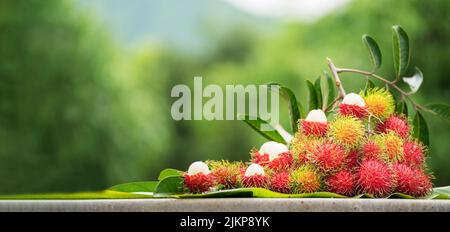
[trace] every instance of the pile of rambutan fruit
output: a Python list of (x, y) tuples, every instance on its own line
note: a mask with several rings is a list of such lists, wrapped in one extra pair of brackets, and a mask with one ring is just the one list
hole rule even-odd
[[(124, 184), (112, 188), (121, 191), (151, 191), (156, 196), (196, 197), (200, 196), (215, 197), (237, 196), (270, 197), (358, 197), (450, 198), (450, 187), (433, 188), (432, 177), (426, 164), (429, 142), (428, 127), (421, 112), (428, 112), (450, 123), (450, 106), (443, 104), (420, 105), (411, 97), (419, 88), (423, 80), (423, 74), (417, 67), (412, 77), (406, 77), (410, 53), (408, 36), (400, 26), (392, 26), (395, 77), (392, 81), (375, 74), (381, 64), (381, 51), (374, 39), (366, 34), (361, 38), (368, 49), (373, 66), (371, 71), (335, 67), (331, 59), (327, 59), (331, 75), (326, 72), (314, 82), (306, 81), (309, 92), (308, 103), (308, 112), (303, 112), (302, 103), (296, 99), (294, 92), (287, 87), (274, 83), (267, 84), (268, 89), (274, 88), (288, 103), (292, 135), (278, 125), (272, 126), (260, 118), (244, 115), (243, 120), (269, 141), (250, 151), (249, 162), (209, 161), (192, 163), (186, 172), (170, 169), (163, 170), (157, 182)], [(339, 77), (344, 73), (354, 73), (366, 79), (366, 87), (358, 93), (346, 93)], [(397, 83), (401, 80), (410, 87), (410, 91), (403, 90)], [(412, 106), (415, 113), (413, 120), (409, 120), (408, 106)], [(372, 80), (381, 83), (383, 87), (377, 87)], [(268, 124), (273, 130), (267, 130)], [(260, 129), (265, 124), (265, 130)]]

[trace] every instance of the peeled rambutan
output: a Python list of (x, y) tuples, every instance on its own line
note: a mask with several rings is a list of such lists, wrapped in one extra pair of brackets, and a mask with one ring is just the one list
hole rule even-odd
[(381, 157), (384, 161), (389, 162), (402, 161), (404, 157), (403, 156), (403, 139), (398, 136), (394, 133), (393, 132), (389, 132), (386, 134), (377, 134), (373, 136), (373, 141), (381, 148), (382, 154), (381, 152)]
[(432, 189), (432, 184), (428, 175), (426, 175), (423, 171), (410, 168), (410, 167), (404, 164), (394, 164), (393, 168), (397, 185), (396, 190), (399, 192), (407, 194), (416, 197), (420, 197), (428, 195)]
[(217, 161), (207, 161), (207, 164), (211, 167), (212, 171), (212, 175), (213, 175), (218, 186), (218, 189), (229, 189), (236, 188), (240, 187), (241, 173), (242, 168), (243, 170), (244, 164), (240, 162)]
[(379, 145), (372, 141), (368, 141), (368, 142), (364, 144), (362, 148), (363, 154), (363, 159), (376, 159), (380, 160), (381, 158), (382, 151)]
[(368, 112), (378, 118), (383, 119), (387, 118), (394, 113), (395, 108), (395, 104), (394, 99), (391, 93), (387, 90), (383, 88), (372, 88), (374, 89), (369, 89), (366, 93), (362, 93)]
[(358, 146), (364, 137), (365, 130), (362, 121), (352, 116), (338, 116), (330, 123), (329, 132), (330, 136), (337, 142), (342, 145), (346, 147), (351, 148)]
[(258, 164), (263, 165), (267, 164), (269, 161), (269, 155), (267, 154), (260, 154), (258, 150), (254, 148), (251, 152), (251, 162), (254, 163)]
[(208, 165), (203, 162), (195, 162), (190, 165), (190, 166), (187, 173), (184, 174), (184, 186), (192, 193), (200, 193), (208, 191), (213, 187), (215, 183), (215, 179), (214, 177), (209, 170)]
[(363, 99), (360, 95), (353, 93), (348, 93), (344, 98), (342, 102), (339, 106), (339, 114), (345, 116), (353, 116), (360, 119), (364, 118), (367, 114), (367, 110), (365, 106), (365, 103)]
[(392, 115), (383, 122), (379, 124), (378, 125), (376, 130), (381, 133), (387, 133), (391, 131), (395, 133), (399, 136), (404, 139), (408, 137), (410, 132), (410, 127), (406, 119), (400, 116), (394, 115)]
[(403, 159), (403, 163), (411, 167), (418, 168), (422, 167), (424, 163), (425, 159), (424, 152), (424, 148), (420, 143), (413, 141), (408, 141), (403, 144), (403, 155), (404, 155)]
[(280, 169), (287, 168), (292, 164), (293, 160), (292, 156), (289, 151), (286, 145), (272, 141), (264, 143), (258, 151), (254, 149), (252, 152), (252, 162), (265, 166), (268, 166), (276, 170)]
[(278, 172), (280, 173), (275, 173), (272, 177), (270, 181), (270, 189), (273, 191), (283, 193), (288, 193), (291, 191), (289, 183), (290, 183), (290, 174), (287, 172)]
[(352, 169), (356, 168), (359, 164), (360, 160), (360, 152), (357, 150), (352, 150), (348, 152), (346, 160), (346, 167), (351, 170)]
[(308, 162), (308, 158), (313, 152), (316, 146), (322, 143), (322, 139), (302, 135), (302, 133), (296, 133), (292, 141), (291, 142), (291, 150), (294, 157), (299, 164), (303, 164), (307, 162)]
[(303, 165), (297, 169), (292, 172), (290, 176), (290, 187), (293, 193), (309, 193), (319, 191), (321, 188), (321, 177), (319, 173), (313, 166), (307, 165)]
[(354, 174), (353, 174), (349, 171), (345, 170), (341, 170), (341, 171), (329, 176), (325, 182), (328, 190), (335, 193), (347, 196), (350, 196), (354, 194), (356, 185), (355, 183), (355, 179)]
[(310, 158), (311, 161), (320, 169), (325, 172), (334, 171), (332, 170), (337, 170), (342, 167), (345, 163), (347, 154), (341, 146), (335, 143), (329, 142), (325, 142), (325, 143), (318, 145), (314, 150)]
[(392, 172), (387, 164), (377, 160), (364, 160), (361, 164), (356, 176), (357, 176), (357, 187), (361, 193), (370, 194), (376, 197), (384, 197), (388, 195), (393, 191), (395, 183)]
[(316, 136), (320, 137), (325, 135), (327, 133), (328, 127), (327, 119), (325, 113), (321, 110), (313, 110), (308, 113), (306, 119), (300, 121), (300, 128), (302, 133), (307, 136)]
[(244, 175), (242, 179), (242, 183), (243, 187), (248, 187), (246, 188), (253, 187), (259, 187), (263, 188), (268, 186), (269, 182), (269, 179), (265, 174), (263, 167), (258, 164), (251, 164), (246, 170)]

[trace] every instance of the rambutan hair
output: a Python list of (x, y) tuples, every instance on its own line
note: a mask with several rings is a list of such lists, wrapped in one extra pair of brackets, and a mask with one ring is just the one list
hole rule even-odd
[(292, 192), (295, 193), (309, 193), (318, 191), (321, 189), (322, 183), (321, 177), (319, 173), (313, 166), (309, 165), (302, 165), (302, 166), (292, 172), (290, 176), (290, 187)]
[(360, 193), (370, 194), (376, 197), (384, 197), (389, 195), (393, 190), (395, 186), (395, 180), (393, 176), (392, 172), (388, 165), (380, 161), (376, 160), (364, 160), (361, 164), (359, 169), (357, 173), (357, 187)]
[(381, 148), (382, 154), (381, 152), (381, 157), (384, 161), (389, 162), (398, 162), (402, 161), (404, 157), (403, 154), (403, 139), (399, 137), (399, 136), (392, 132), (388, 132), (387, 134), (377, 134), (372, 137), (374, 142)]
[(403, 159), (403, 163), (411, 167), (418, 168), (419, 168), (423, 167), (425, 160), (424, 150), (425, 150), (424, 146), (417, 142), (413, 141), (406, 141), (403, 145), (403, 155), (404, 155)]
[(308, 157), (312, 154), (316, 146), (322, 143), (323, 139), (321, 138), (311, 137), (305, 136), (298, 132), (297, 132), (291, 142), (290, 149), (291, 147), (291, 152), (296, 162), (297, 163), (301, 165), (306, 163), (309, 161)]
[(251, 153), (251, 162), (254, 163), (259, 164), (263, 166), (267, 164), (269, 161), (269, 155), (267, 154), (262, 154), (255, 148), (253, 148), (250, 153)]
[(242, 169), (246, 166), (241, 162), (230, 162), (223, 160), (221, 161), (205, 161), (211, 167), (212, 171), (212, 175), (214, 176), (218, 189), (229, 189), (241, 187)]
[(345, 163), (347, 154), (343, 148), (339, 145), (335, 143), (327, 141), (315, 147), (315, 148), (310, 158), (311, 162), (315, 164), (321, 171), (327, 172), (340, 169)]
[(362, 121), (352, 116), (337, 116), (330, 124), (329, 133), (332, 138), (337, 142), (342, 145), (349, 148), (353, 148), (358, 146), (364, 137), (365, 131)]
[(383, 159), (381, 157), (382, 151), (379, 145), (376, 143), (372, 141), (368, 141), (362, 146), (363, 159), (375, 159), (379, 160)]
[(352, 150), (347, 153), (347, 155), (345, 165), (347, 169), (352, 170), (358, 167), (360, 162), (360, 151), (358, 150)]
[(213, 175), (211, 174), (207, 174), (199, 173), (192, 175), (185, 173), (183, 182), (185, 187), (192, 193), (201, 193), (209, 191), (215, 184), (215, 179)]
[(339, 108), (338, 113), (343, 116), (353, 116), (357, 118), (362, 119), (366, 117), (367, 115), (367, 111), (366, 107), (362, 107), (357, 105), (353, 105), (341, 103), (339, 106)]
[(366, 91), (366, 93), (362, 92), (360, 94), (364, 99), (368, 112), (378, 118), (383, 119), (387, 118), (394, 113), (395, 107), (395, 103), (394, 99), (392, 95), (389, 91), (384, 88), (373, 88)]
[(403, 117), (404, 116), (392, 115), (383, 122), (377, 125), (377, 129), (376, 127), (377, 132), (383, 133), (387, 133), (391, 131), (393, 132), (402, 138), (405, 139), (409, 136), (410, 132), (410, 127), (407, 121), (408, 120)]
[(273, 160), (268, 162), (267, 167), (275, 171), (287, 170), (290, 169), (293, 164), (294, 160), (291, 152), (289, 151), (287, 152), (286, 152), (279, 154), (277, 158), (273, 159)]
[(253, 187), (258, 188), (267, 188), (269, 184), (269, 179), (266, 175), (256, 174), (255, 175), (247, 176), (244, 175), (242, 179), (242, 183), (243, 187), (249, 188)]
[(351, 196), (354, 195), (355, 191), (356, 183), (355, 178), (353, 173), (347, 170), (342, 170), (330, 176), (326, 179), (325, 183), (327, 187), (328, 190), (335, 193), (347, 196)]
[(290, 193), (291, 189), (289, 184), (290, 182), (290, 176), (289, 172), (280, 172), (272, 175), (270, 182), (270, 189), (273, 191), (283, 193)]
[(325, 136), (328, 130), (328, 123), (326, 122), (318, 122), (302, 120), (300, 122), (300, 128), (302, 133), (307, 136), (315, 136), (320, 137)]
[(404, 164), (393, 164), (393, 168), (397, 185), (396, 190), (399, 192), (407, 194), (416, 197), (422, 197), (427, 195), (431, 193), (432, 188), (432, 184), (428, 175), (427, 175), (421, 170), (413, 169), (408, 166)]

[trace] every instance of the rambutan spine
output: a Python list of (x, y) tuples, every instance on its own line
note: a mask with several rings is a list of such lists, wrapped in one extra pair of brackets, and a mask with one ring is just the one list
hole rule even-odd
[(309, 165), (303, 165), (293, 171), (290, 176), (290, 187), (293, 193), (308, 193), (315, 192), (320, 190), (322, 185), (321, 181), (321, 177), (319, 173), (313, 166)]
[(329, 191), (339, 194), (347, 196), (350, 196), (354, 195), (355, 191), (355, 186), (356, 186), (354, 174), (351, 172), (347, 170), (342, 170), (338, 172), (329, 176), (325, 182), (328, 190)]
[(360, 193), (370, 194), (376, 197), (385, 197), (389, 195), (393, 190), (395, 186), (395, 180), (391, 170), (388, 165), (380, 161), (376, 160), (364, 160), (361, 164), (357, 173), (357, 187)]

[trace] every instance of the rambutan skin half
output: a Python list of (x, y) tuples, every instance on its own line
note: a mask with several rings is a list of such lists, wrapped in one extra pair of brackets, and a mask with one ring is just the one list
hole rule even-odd
[(325, 136), (328, 130), (328, 123), (324, 122), (312, 122), (304, 120), (301, 120), (300, 123), (301, 132), (305, 135), (308, 136), (315, 136), (320, 137)]
[(357, 186), (360, 193), (370, 194), (376, 197), (384, 197), (389, 195), (393, 191), (395, 183), (392, 172), (389, 167), (389, 166), (382, 162), (377, 160), (364, 160), (361, 164), (356, 176), (357, 176)]
[(367, 115), (367, 109), (364, 107), (363, 107), (356, 105), (351, 105), (342, 103), (339, 105), (339, 109), (338, 112), (340, 115), (347, 116), (353, 116), (357, 118), (362, 119), (366, 117)]
[(392, 115), (383, 122), (377, 125), (377, 129), (376, 127), (377, 132), (383, 133), (387, 133), (391, 131), (395, 133), (399, 136), (404, 139), (408, 137), (410, 133), (410, 127), (406, 119), (400, 116)]
[(215, 179), (213, 175), (212, 174), (208, 174), (206, 175), (202, 173), (198, 173), (193, 175), (184, 174), (184, 180), (183, 182), (185, 187), (192, 193), (201, 193), (206, 192), (210, 190), (210, 188), (214, 187), (215, 183)]
[(355, 191), (355, 186), (356, 186), (354, 174), (353, 175), (350, 171), (344, 170), (342, 170), (328, 177), (326, 181), (326, 185), (328, 190), (335, 193), (347, 196), (351, 196), (354, 195)]
[(308, 193), (315, 192), (320, 190), (322, 185), (321, 178), (321, 177), (318, 171), (317, 171), (312, 167), (308, 165), (304, 165), (297, 169), (292, 172), (290, 178), (290, 183), (291, 191), (294, 193)]
[(254, 187), (255, 188), (267, 188), (269, 184), (269, 179), (267, 176), (263, 175), (255, 174), (257, 175), (248, 176), (244, 176), (242, 179), (242, 183), (243, 187), (250, 188)]
[(292, 165), (294, 161), (293, 157), (291, 152), (286, 152), (279, 154), (278, 157), (269, 162), (268, 161), (267, 167), (275, 171), (288, 170)]
[(270, 189), (273, 191), (283, 193), (290, 193), (291, 191), (290, 184), (289, 186), (290, 180), (290, 176), (289, 172), (278, 172), (280, 173), (275, 173), (272, 177), (270, 181)]
[(318, 145), (314, 150), (310, 158), (311, 161), (324, 172), (327, 172), (341, 168), (345, 164), (346, 158), (346, 153), (344, 149), (339, 145), (331, 142), (325, 142), (325, 143)]
[(394, 164), (393, 168), (397, 185), (396, 190), (399, 192), (404, 193), (410, 195), (414, 197), (421, 197), (426, 196), (430, 194), (432, 189), (432, 184), (430, 179), (428, 175), (426, 175), (422, 170), (413, 169), (408, 166), (404, 164)]
[(335, 120), (330, 123), (329, 134), (335, 141), (344, 146), (349, 148), (353, 148), (358, 146), (363, 139), (365, 134), (365, 129), (362, 121), (352, 116), (338, 116)]
[(403, 163), (411, 167), (417, 168), (421, 168), (424, 164), (425, 160), (424, 151), (424, 147), (419, 143), (412, 141), (408, 141), (403, 144), (403, 155), (404, 155), (402, 164)]

